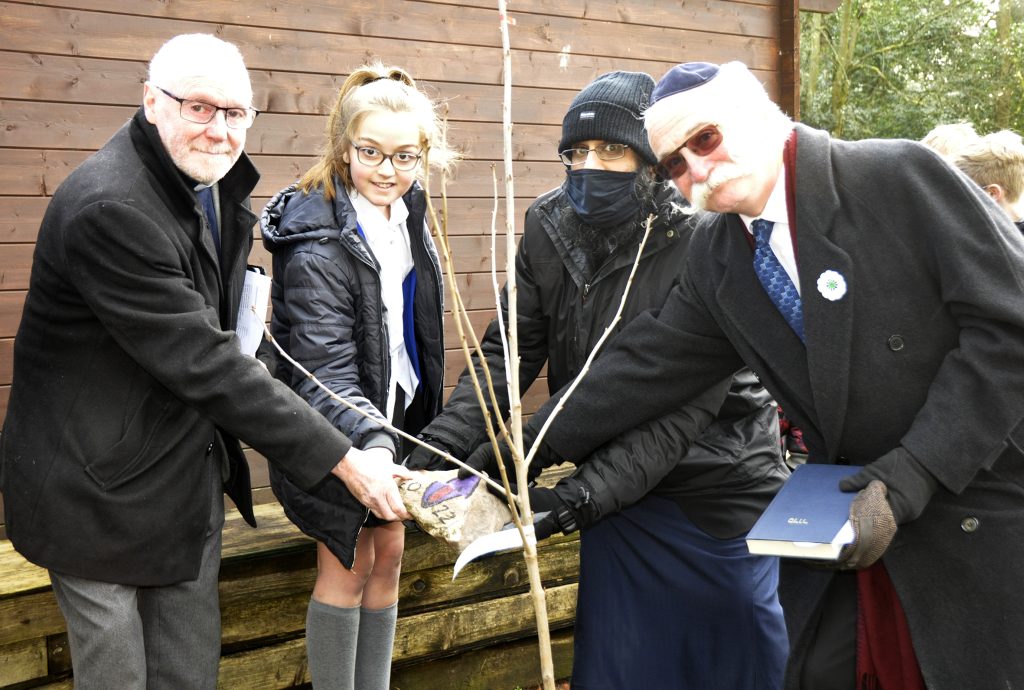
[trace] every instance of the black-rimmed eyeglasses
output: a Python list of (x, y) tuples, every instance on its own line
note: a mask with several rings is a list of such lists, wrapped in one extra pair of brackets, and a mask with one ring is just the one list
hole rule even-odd
[(422, 156), (420, 152), (406, 151), (397, 151), (391, 154), (385, 154), (376, 147), (353, 145), (359, 162), (368, 167), (379, 167), (385, 160), (389, 160), (394, 169), (400, 171), (410, 171), (416, 168)]
[(259, 111), (254, 108), (239, 108), (235, 107), (227, 108), (217, 106), (201, 101), (178, 97), (161, 87), (155, 87), (165, 95), (179, 103), (180, 107), (179, 111), (181, 118), (187, 121), (199, 124), (206, 124), (214, 119), (218, 111), (223, 111), (225, 115), (225, 123), (227, 127), (235, 129), (247, 129), (251, 127)]
[(590, 152), (593, 151), (597, 156), (601, 160), (607, 161), (619, 159), (625, 156), (626, 151), (629, 147), (628, 145), (619, 143), (602, 143), (593, 148), (577, 147), (566, 149), (559, 152), (559, 157), (566, 166), (575, 167), (583, 165), (586, 161)]

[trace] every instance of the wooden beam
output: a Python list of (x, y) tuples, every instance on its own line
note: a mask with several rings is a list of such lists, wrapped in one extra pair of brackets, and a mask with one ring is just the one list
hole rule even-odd
[(842, 0), (799, 0), (799, 10), (804, 11), (822, 13), (832, 13), (838, 8)]
[(778, 78), (780, 96), (778, 103), (782, 110), (795, 120), (799, 120), (800, 92), (800, 49), (799, 0), (779, 0), (780, 24)]

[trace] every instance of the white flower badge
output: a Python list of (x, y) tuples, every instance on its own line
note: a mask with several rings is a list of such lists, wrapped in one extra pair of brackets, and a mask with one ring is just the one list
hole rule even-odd
[(841, 274), (833, 270), (826, 270), (817, 278), (817, 288), (820, 294), (826, 299), (832, 301), (836, 301), (842, 298), (846, 294), (847, 286), (845, 279)]

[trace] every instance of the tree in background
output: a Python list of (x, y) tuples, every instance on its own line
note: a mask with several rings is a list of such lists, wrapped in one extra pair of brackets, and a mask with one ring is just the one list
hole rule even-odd
[(981, 133), (1003, 129), (1024, 132), (1024, 0), (846, 0), (832, 15), (801, 13), (801, 120), (847, 140), (874, 137), (919, 139), (937, 124), (970, 120)]

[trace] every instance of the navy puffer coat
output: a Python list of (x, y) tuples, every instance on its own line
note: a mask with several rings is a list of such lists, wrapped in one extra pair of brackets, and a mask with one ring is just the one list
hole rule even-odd
[[(344, 188), (338, 184), (332, 202), (319, 192), (306, 194), (293, 185), (278, 193), (265, 207), (260, 222), (264, 245), (273, 255), (272, 334), (287, 353), (317, 377), (330, 390), (378, 419), (386, 408), (390, 371), (390, 348), (381, 290), (379, 264), (359, 232), (355, 211)], [(405, 431), (414, 434), (440, 411), (444, 368), (442, 278), (436, 250), (424, 222), (426, 202), (422, 188), (416, 183), (403, 198), (409, 210), (408, 227), (416, 277), (413, 309), (422, 393), (406, 413)], [(298, 488), (284, 474), (271, 470), (271, 486), (289, 518), (307, 534), (326, 544), (347, 569), (353, 566), (356, 539), (368, 513), (340, 481), (331, 476), (308, 492)], [(398, 439), (374, 422), (337, 401), (283, 358), (275, 373), (362, 449), (373, 447), (401, 448)]]

